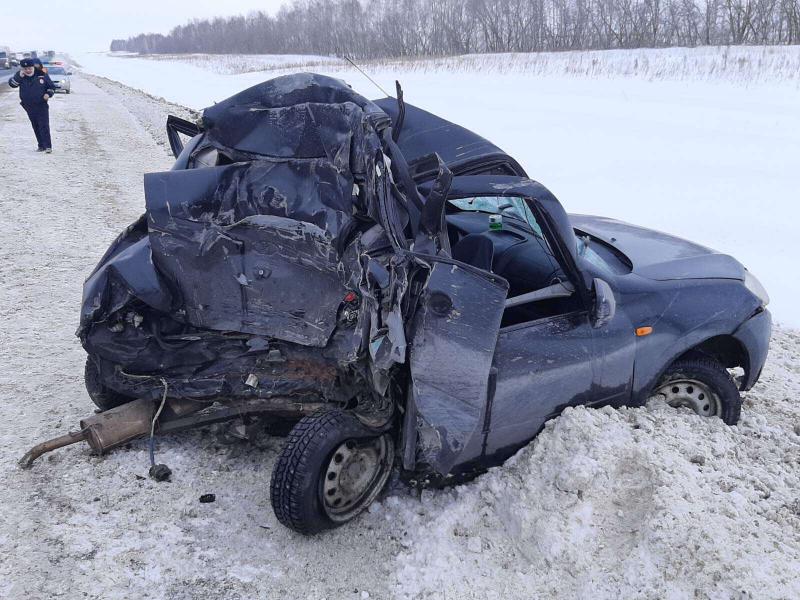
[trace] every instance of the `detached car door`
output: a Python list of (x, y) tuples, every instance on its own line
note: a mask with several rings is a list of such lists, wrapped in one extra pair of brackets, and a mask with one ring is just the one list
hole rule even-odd
[(416, 436), (403, 445), (417, 456), (403, 458), (408, 466), (410, 460), (425, 463), (442, 475), (448, 474), (456, 465), (468, 462), (481, 455), (489, 377), (501, 322), (508, 285), (504, 279), (466, 264), (440, 257), (421, 257), (432, 267), (414, 319), (410, 352), (411, 394), (406, 406), (406, 435)]

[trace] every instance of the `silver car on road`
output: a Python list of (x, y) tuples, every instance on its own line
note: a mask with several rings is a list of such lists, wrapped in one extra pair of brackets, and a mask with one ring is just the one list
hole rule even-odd
[(71, 92), (71, 83), (70, 79), (71, 71), (68, 71), (64, 66), (52, 65), (54, 66), (47, 65), (47, 72), (50, 78), (56, 86), (56, 91), (62, 91), (68, 94)]

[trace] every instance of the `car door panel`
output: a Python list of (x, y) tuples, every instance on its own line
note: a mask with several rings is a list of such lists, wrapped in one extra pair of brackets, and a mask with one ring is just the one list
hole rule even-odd
[(496, 390), (490, 402), (489, 425), (485, 451), (487, 463), (493, 464), (501, 461), (535, 436), (547, 420), (567, 407), (591, 402), (594, 393), (593, 344), (591, 327), (587, 312), (579, 311), (505, 328), (500, 332), (493, 364), (497, 371)]
[(432, 267), (420, 305), (415, 314), (413, 335), (410, 353), (410, 367), (413, 390), (413, 408), (416, 412), (418, 460), (428, 464), (438, 473), (445, 475), (455, 466), (480, 456), (487, 395), (487, 386), (507, 291), (507, 283), (500, 277), (448, 259), (428, 259)]

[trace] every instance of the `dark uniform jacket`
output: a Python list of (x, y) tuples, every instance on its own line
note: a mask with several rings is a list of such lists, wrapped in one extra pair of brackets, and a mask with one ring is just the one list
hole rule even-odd
[(55, 96), (55, 86), (47, 74), (37, 69), (31, 77), (24, 77), (18, 72), (13, 75), (9, 80), (9, 85), (13, 88), (19, 88), (19, 92), (21, 104), (25, 107), (30, 107), (45, 104), (44, 95), (46, 94), (50, 97)]

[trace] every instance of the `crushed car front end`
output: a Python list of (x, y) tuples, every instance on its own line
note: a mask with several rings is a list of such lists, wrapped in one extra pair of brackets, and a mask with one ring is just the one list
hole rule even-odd
[(183, 398), (205, 402), (284, 397), (301, 417), (304, 398), (316, 407), (320, 399), (333, 405), (386, 414), (397, 365), (405, 361), (404, 305), (411, 305), (407, 298), (409, 260), (401, 257), (397, 232), (405, 227), (398, 208), (408, 201), (393, 182), (403, 159), (392, 160), (391, 121), (380, 109), (337, 80), (306, 73), (275, 79), (245, 91), (206, 110), (185, 168), (145, 176), (146, 213), (117, 239), (86, 282), (79, 334), (97, 378), (90, 391), (114, 396), (119, 403), (136, 398)]

